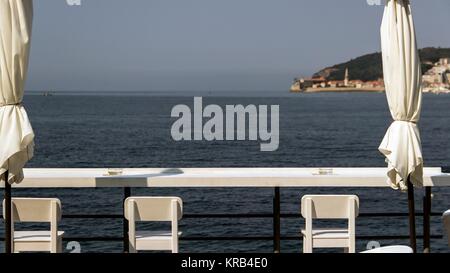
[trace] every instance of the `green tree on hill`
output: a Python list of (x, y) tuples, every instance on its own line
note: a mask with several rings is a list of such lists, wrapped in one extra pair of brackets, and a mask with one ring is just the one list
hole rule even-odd
[[(329, 80), (344, 80), (345, 71), (348, 67), (350, 80), (358, 80), (369, 81), (376, 80), (383, 77), (381, 52), (369, 54), (351, 60), (347, 62), (328, 67), (314, 74), (313, 77), (318, 77), (322, 76)], [(422, 64), (422, 69), (424, 73), (431, 68), (440, 58), (450, 58), (450, 48), (439, 48), (430, 47), (419, 50), (419, 52)]]

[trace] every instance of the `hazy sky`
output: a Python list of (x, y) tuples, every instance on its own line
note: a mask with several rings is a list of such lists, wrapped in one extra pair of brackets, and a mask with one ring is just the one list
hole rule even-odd
[[(379, 51), (379, 28), (384, 6), (369, 6), (366, 0), (157, 0), (81, 0), (81, 6), (68, 6), (65, 0), (35, 0), (34, 27), (29, 77), (27, 87), (32, 90), (150, 90), (156, 91), (180, 90), (287, 90), (293, 77), (300, 75), (309, 75), (326, 66), (341, 62), (363, 54)], [(414, 0), (413, 5), (420, 47), (431, 46), (450, 47), (450, 0)]]

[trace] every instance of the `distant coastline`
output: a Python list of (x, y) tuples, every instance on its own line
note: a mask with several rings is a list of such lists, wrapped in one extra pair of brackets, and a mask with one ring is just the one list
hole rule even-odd
[[(373, 53), (356, 58), (344, 63), (325, 68), (309, 77), (299, 77), (295, 78), (290, 88), (291, 93), (310, 92), (381, 92), (385, 91), (382, 66), (382, 58), (381, 53)], [(450, 93), (450, 48), (425, 48), (420, 51), (422, 64), (423, 78), (423, 92), (439, 94), (446, 93)]]
[(321, 93), (332, 92), (338, 93), (341, 92), (367, 92), (374, 93), (372, 92), (380, 93), (385, 92), (385, 88), (383, 87), (363, 88), (343, 87), (339, 87), (333, 88), (334, 87), (318, 88), (314, 88), (310, 87), (312, 88), (306, 88), (305, 90), (301, 91), (290, 91), (293, 93), (301, 93), (299, 92), (306, 93), (318, 93), (323, 92)]
[(317, 78), (298, 79), (296, 78), (290, 88), (290, 91), (295, 93), (300, 92), (367, 92), (383, 92), (385, 89), (384, 80), (381, 78), (375, 81), (367, 81), (365, 82), (361, 80), (350, 80), (349, 75), (349, 70), (346, 68), (344, 78), (343, 80), (335, 80), (331, 81), (322, 76)]

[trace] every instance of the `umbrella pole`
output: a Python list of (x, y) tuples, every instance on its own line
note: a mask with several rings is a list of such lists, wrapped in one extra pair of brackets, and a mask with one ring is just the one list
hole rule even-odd
[(9, 254), (12, 252), (12, 248), (11, 231), (12, 233), (11, 224), (11, 186), (8, 182), (8, 180), (9, 172), (7, 171), (4, 173), (5, 177), (4, 197), (5, 199), (5, 217), (4, 215), (5, 221), (5, 253)]
[(414, 252), (415, 253), (417, 253), (416, 231), (415, 210), (414, 187), (410, 180), (410, 177), (408, 177), (408, 197), (409, 217), (410, 238), (410, 245)]

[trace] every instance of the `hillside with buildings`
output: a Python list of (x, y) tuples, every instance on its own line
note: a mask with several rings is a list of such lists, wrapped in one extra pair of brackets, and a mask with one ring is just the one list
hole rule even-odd
[[(313, 77), (323, 77), (327, 80), (341, 80), (344, 78), (345, 70), (348, 69), (350, 73), (350, 80), (372, 81), (383, 77), (382, 64), (382, 58), (381, 53), (368, 54), (351, 60), (350, 61), (328, 67), (314, 74)], [(450, 48), (436, 48), (430, 47), (419, 50), (419, 52), (422, 63), (423, 72), (425, 72), (432, 68), (433, 64), (437, 62), (442, 58), (450, 58)]]
[[(383, 91), (384, 87), (382, 65), (382, 58), (381, 53), (375, 53), (362, 56), (343, 63), (328, 67), (316, 73), (310, 78), (296, 78), (291, 88), (291, 92), (312, 91)], [(450, 48), (438, 48), (428, 47), (420, 50), (420, 56), (422, 63), (422, 70), (424, 74), (424, 91), (435, 92), (447, 92), (450, 88)]]

